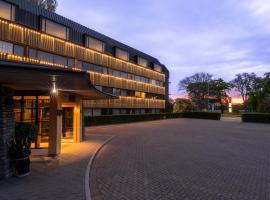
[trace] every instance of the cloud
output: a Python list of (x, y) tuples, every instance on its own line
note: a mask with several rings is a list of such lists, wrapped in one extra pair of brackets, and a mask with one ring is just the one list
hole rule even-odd
[(221, 1), (209, 0), (169, 0), (165, 1), (147, 0), (136, 0), (132, 1), (120, 0), (111, 1), (103, 0), (95, 1), (79, 0), (75, 1), (69, 0), (59, 0), (59, 7), (58, 11), (63, 15), (73, 19), (91, 28), (158, 58), (163, 63), (169, 68), (171, 75), (170, 81), (172, 82), (170, 88), (172, 94), (179, 94), (177, 87), (178, 82), (185, 77), (201, 71), (212, 73), (217, 77), (221, 77), (227, 80), (231, 80), (236, 73), (247, 72), (255, 72), (261, 75), (265, 72), (270, 70), (270, 0), (225, 0)]

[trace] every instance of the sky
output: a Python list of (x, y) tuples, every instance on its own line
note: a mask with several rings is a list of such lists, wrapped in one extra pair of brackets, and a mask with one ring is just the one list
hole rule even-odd
[(216, 78), (222, 78), (226, 81), (232, 80), (237, 73), (248, 72), (254, 72), (259, 75), (261, 75), (270, 70), (270, 0), (131, 0), (58, 0), (59, 5), (56, 12), (79, 23), (157, 58), (162, 63), (166, 65), (170, 72), (170, 94), (175, 97), (184, 95), (183, 91), (178, 91), (178, 82), (187, 76), (190, 76), (197, 72), (206, 72), (211, 74)]

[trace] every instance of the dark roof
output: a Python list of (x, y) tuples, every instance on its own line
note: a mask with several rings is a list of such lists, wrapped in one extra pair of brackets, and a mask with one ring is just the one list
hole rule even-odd
[[(30, 16), (23, 16), (21, 18), (28, 18), (27, 20), (34, 24), (34, 25), (36, 29), (39, 25), (39, 21), (38, 19), (34, 20), (32, 14), (36, 15), (37, 16), (42, 16), (46, 18), (73, 29), (76, 33), (72, 34), (75, 35), (79, 32), (80, 34), (85, 35), (83, 34), (88, 35), (98, 39), (105, 42), (108, 46), (108, 44), (113, 47), (117, 47), (127, 51), (133, 55), (135, 56), (137, 55), (157, 64), (160, 64), (163, 68), (164, 66), (165, 71), (168, 71), (165, 66), (160, 63), (159, 60), (151, 56), (133, 48), (122, 43), (102, 34), (95, 31), (75, 22), (55, 13), (49, 11), (42, 8), (38, 6), (36, 6), (26, 0), (3, 0), (5, 1), (15, 5), (20, 9), (24, 10), (28, 12)], [(27, 26), (28, 24), (23, 23)], [(21, 14), (25, 15), (25, 13)]]

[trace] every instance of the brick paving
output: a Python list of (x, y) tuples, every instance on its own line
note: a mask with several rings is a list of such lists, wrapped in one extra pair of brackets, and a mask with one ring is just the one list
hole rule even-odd
[(87, 129), (98, 134), (113, 134), (118, 135), (100, 151), (94, 162), (90, 177), (90, 186), (93, 200), (270, 200), (270, 126), (262, 124), (245, 124), (238, 122), (183, 119), (174, 119), (141, 123), (96, 127)]
[(86, 142), (75, 144), (66, 144), (62, 145), (62, 155), (56, 159), (45, 157), (36, 157), (32, 158), (32, 172), (30, 176), (22, 178), (13, 178), (6, 180), (0, 181), (0, 200), (56, 200), (60, 199), (67, 200), (84, 200), (85, 198), (84, 184), (85, 172), (88, 162), (94, 152), (103, 142), (110, 137), (106, 135), (86, 135)]

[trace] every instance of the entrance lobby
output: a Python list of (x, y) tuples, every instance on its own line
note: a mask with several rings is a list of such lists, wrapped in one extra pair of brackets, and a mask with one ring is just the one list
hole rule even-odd
[(82, 141), (84, 136), (83, 115), (83, 100), (93, 100), (113, 98), (115, 97), (97, 90), (91, 83), (89, 74), (85, 72), (75, 71), (67, 69), (45, 67), (41, 65), (35, 65), (12, 62), (0, 61), (0, 153), (1, 158), (0, 163), (0, 178), (8, 177), (12, 175), (12, 170), (11, 161), (8, 144), (12, 139), (14, 134), (16, 122), (23, 122), (34, 123), (38, 128), (38, 139), (31, 145), (33, 154), (39, 155), (42, 151), (42, 155), (57, 156), (61, 153), (61, 147), (62, 143), (78, 143)]

